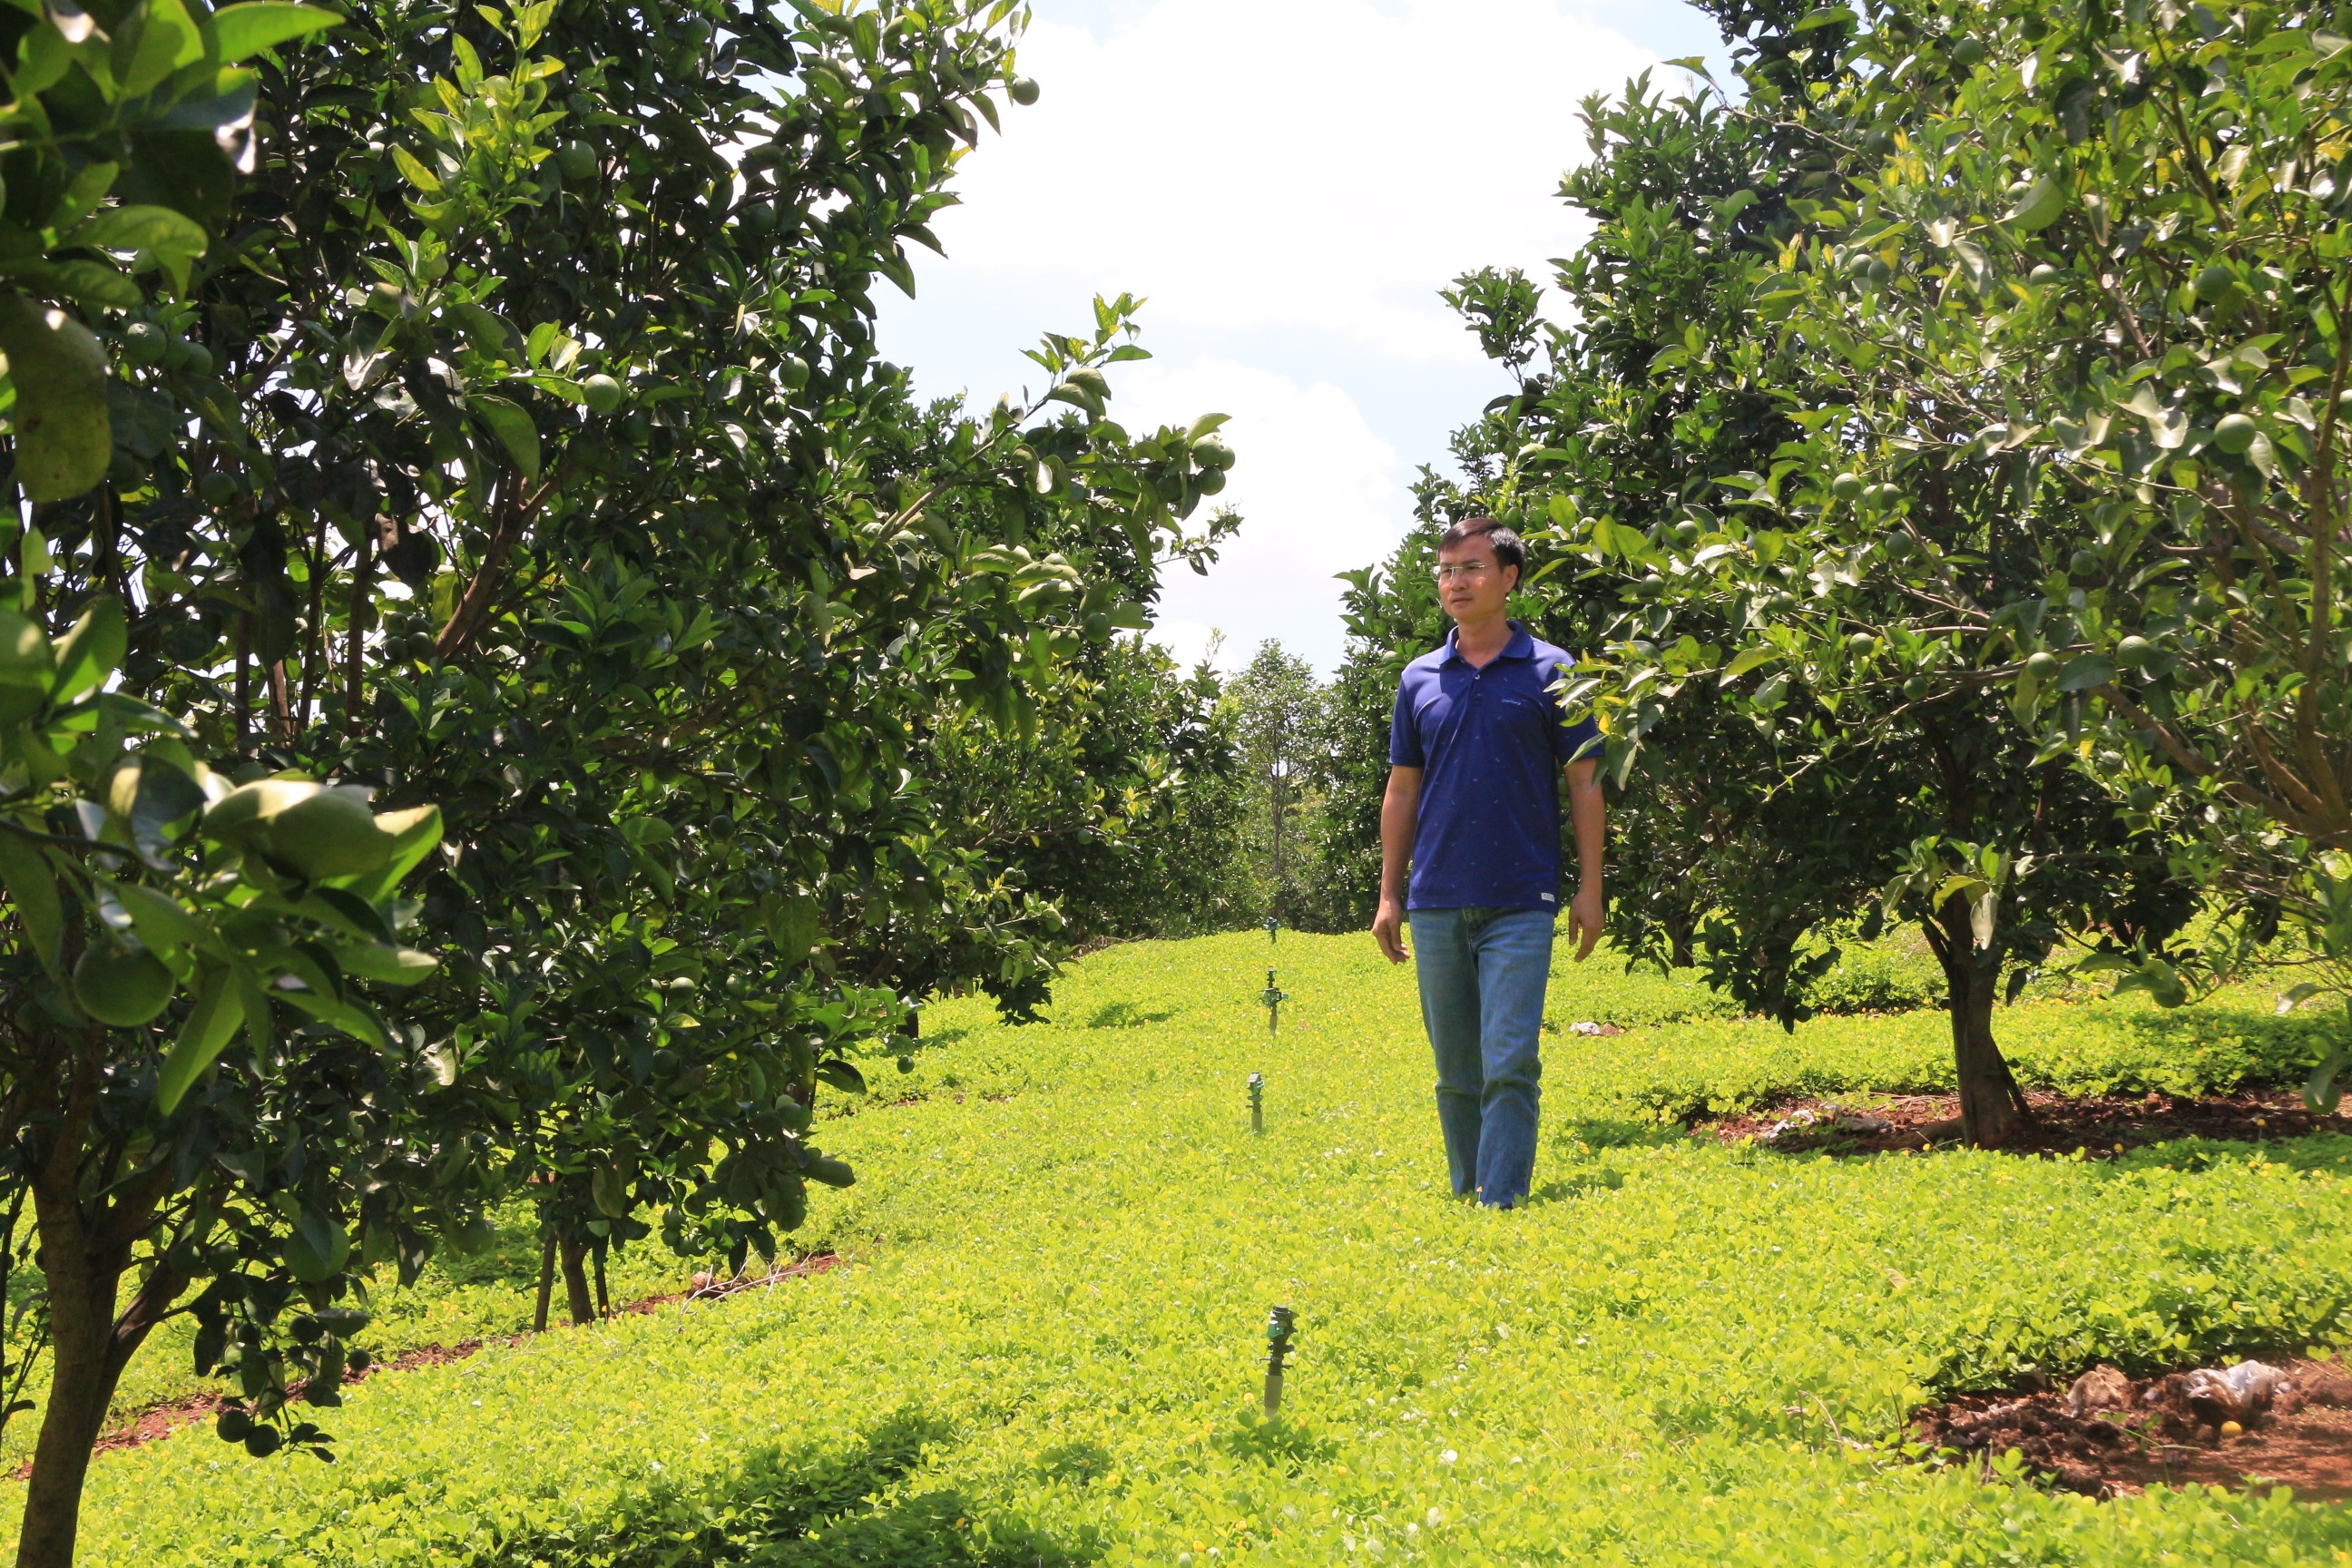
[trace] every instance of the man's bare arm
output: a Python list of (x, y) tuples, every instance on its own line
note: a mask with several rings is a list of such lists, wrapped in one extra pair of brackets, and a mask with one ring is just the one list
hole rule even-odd
[(1579, 861), (1578, 885), (1570, 905), (1570, 938), (1576, 943), (1575, 955), (1580, 962), (1589, 955), (1601, 937), (1605, 910), (1603, 868), (1605, 843), (1605, 802), (1595, 757), (1585, 757), (1569, 764), (1567, 772), (1570, 813)]
[(1379, 904), (1372, 930), (1381, 952), (1393, 963), (1404, 963), (1407, 957), (1402, 934), (1406, 876), (1416, 829), (1423, 773), (1421, 768), (1391, 767), (1382, 802), (1381, 823), (1382, 857)]

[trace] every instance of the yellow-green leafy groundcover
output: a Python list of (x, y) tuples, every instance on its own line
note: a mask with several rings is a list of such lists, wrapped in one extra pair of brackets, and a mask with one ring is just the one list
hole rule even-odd
[[(156, 1565), (1172, 1563), (1381, 1562), (1778, 1564), (2352, 1563), (2352, 1518), (2343, 1505), (2190, 1489), (2103, 1502), (1918, 1464), (1899, 1448), (1906, 1414), (1941, 1392), (2113, 1360), (2140, 1371), (2254, 1350), (2332, 1350), (2352, 1341), (2352, 1138), (2158, 1145), (2107, 1162), (1952, 1152), (1830, 1160), (1689, 1138), (1677, 1118), (1791, 1092), (1934, 1088), (1949, 1070), (1937, 1014), (1823, 1020), (1794, 1035), (1674, 1005), (1688, 986), (1564, 964), (1553, 998), (1537, 1201), (1517, 1214), (1484, 1214), (1447, 1199), (1410, 973), (1381, 964), (1368, 941), (1284, 936), (1271, 956), (1291, 997), (1273, 1043), (1258, 999), (1270, 953), (1263, 934), (1126, 947), (1095, 955), (1064, 980), (1051, 1023), (1000, 1026), (979, 1003), (933, 1006), (912, 1074), (876, 1062), (875, 1094), (824, 1129), (860, 1182), (818, 1212), (808, 1237), (854, 1264), (803, 1281), (489, 1350), (459, 1364), (368, 1381), (331, 1418), (341, 1462), (253, 1461), (200, 1431), (99, 1461), (86, 1504), (85, 1561), (121, 1568)], [(2251, 995), (2168, 1016), (2132, 1005), (2028, 1001), (1998, 1020), (2029, 1084), (2180, 1091), (2292, 1080), (2319, 1037)], [(1257, 1417), (1267, 1309), (1282, 1302), (1301, 1323), (1281, 1419)], [(1244, 1080), (1265, 1073), (1266, 1132), (1251, 1134)], [(1576, 1034), (1582, 1019), (1630, 1026), (1613, 1037)]]

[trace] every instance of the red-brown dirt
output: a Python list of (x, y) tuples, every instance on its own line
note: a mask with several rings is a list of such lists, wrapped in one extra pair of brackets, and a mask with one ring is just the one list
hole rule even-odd
[(2125, 1391), (2116, 1409), (2072, 1411), (2067, 1392), (2059, 1389), (1965, 1395), (1919, 1412), (1910, 1428), (1916, 1440), (1943, 1454), (1983, 1466), (2014, 1449), (2030, 1469), (2064, 1489), (2104, 1498), (2136, 1493), (2152, 1486), (2215, 1485), (2241, 1489), (2286, 1485), (2305, 1500), (2352, 1500), (2352, 1376), (2337, 1363), (2296, 1360), (2278, 1363), (2292, 1383), (2267, 1412), (2250, 1417), (2242, 1435), (2225, 1437), (2191, 1408), (2184, 1373), (2139, 1382), (2103, 1368), (2095, 1376), (2110, 1379)]
[[(140, 1410), (125, 1423), (100, 1434), (92, 1449), (100, 1454), (139, 1447), (215, 1417), (226, 1396), (207, 1390)], [(719, 1279), (698, 1273), (690, 1289), (649, 1297), (615, 1309), (613, 1315), (650, 1313), (683, 1301), (711, 1300), (827, 1271), (845, 1262), (839, 1256), (824, 1252), (777, 1266), (765, 1275)], [(535, 1336), (528, 1331), (495, 1341), (470, 1340), (450, 1346), (435, 1344), (410, 1350), (345, 1374), (345, 1384), (355, 1384), (386, 1372), (401, 1372), (464, 1360), (487, 1344), (515, 1345)], [(29, 1460), (16, 1471), (20, 1481), (30, 1475)]]
[[(2231, 1095), (2188, 1099), (2161, 1094), (2067, 1097), (2045, 1091), (2027, 1091), (2034, 1121), (2008, 1148), (2015, 1152), (2109, 1158), (2134, 1146), (2189, 1138), (2254, 1142), (2333, 1131), (2352, 1134), (2352, 1101), (2336, 1115), (2315, 1115), (2293, 1090), (2248, 1090)], [(1746, 1138), (1787, 1152), (1861, 1153), (1921, 1150), (1959, 1140), (1958, 1100), (1948, 1096), (1853, 1096), (1832, 1100), (1789, 1100), (1750, 1112), (1699, 1123), (1691, 1131), (1728, 1143)]]

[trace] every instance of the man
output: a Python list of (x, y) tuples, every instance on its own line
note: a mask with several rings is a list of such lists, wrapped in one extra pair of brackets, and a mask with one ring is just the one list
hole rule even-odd
[(1436, 1059), (1439, 1115), (1454, 1194), (1498, 1209), (1523, 1203), (1531, 1181), (1538, 1110), (1538, 1043), (1560, 886), (1559, 781), (1564, 765), (1580, 868), (1569, 924), (1579, 962), (1591, 952), (1602, 930), (1604, 812), (1592, 721), (1571, 722), (1552, 687), (1571, 657), (1507, 618), (1507, 605), (1525, 566), (1525, 547), (1517, 533), (1486, 518), (1452, 524), (1441, 537), (1436, 573), (1443, 605), (1455, 625), (1445, 644), (1406, 667), (1391, 723), (1391, 772), (1381, 813), (1382, 872), (1374, 938), (1391, 963), (1407, 959), (1400, 928), (1410, 919), (1424, 1024)]

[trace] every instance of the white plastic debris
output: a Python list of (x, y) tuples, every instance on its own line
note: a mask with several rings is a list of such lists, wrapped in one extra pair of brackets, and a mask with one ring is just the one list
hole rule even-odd
[(2283, 1370), (2257, 1362), (2246, 1360), (2223, 1370), (2200, 1369), (2188, 1373), (2182, 1392), (2189, 1405), (2200, 1420), (2217, 1426), (2229, 1420), (2246, 1425), (2269, 1409), (2276, 1397), (2293, 1385)]

